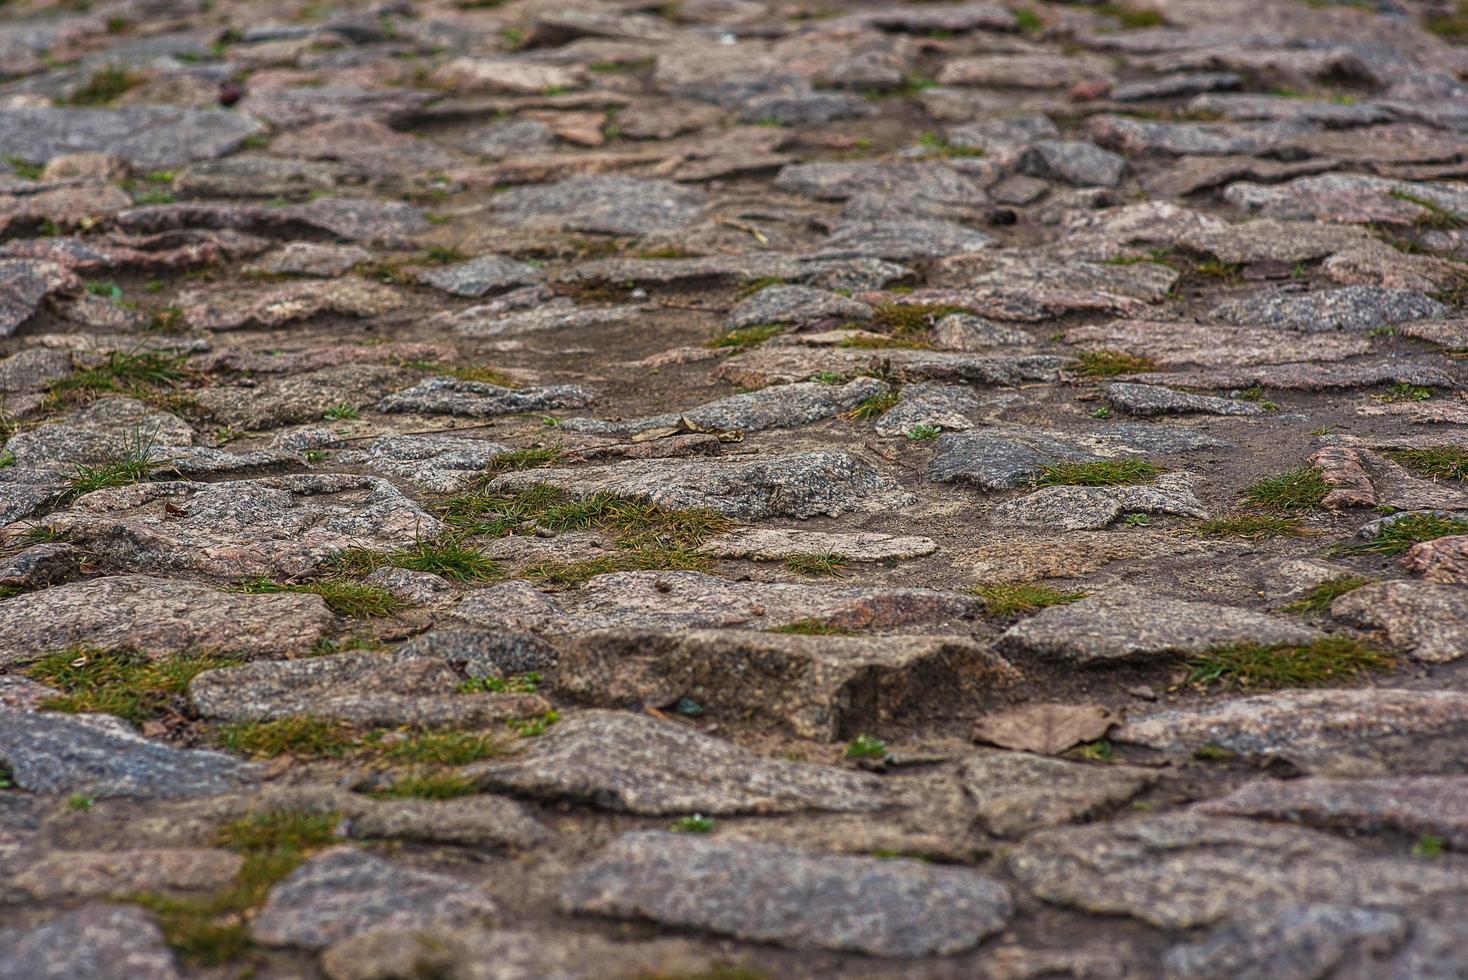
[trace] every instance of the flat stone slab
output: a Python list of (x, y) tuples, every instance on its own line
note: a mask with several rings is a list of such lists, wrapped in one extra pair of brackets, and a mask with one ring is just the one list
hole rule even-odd
[(404, 868), (350, 847), (334, 847), (316, 854), (271, 890), (268, 900), (249, 927), (254, 941), (269, 946), (286, 946), (317, 950), (371, 929), (383, 927), (421, 927), (435, 924), (466, 925), (498, 915), (496, 904), (479, 889), (449, 876)]
[(140, 569), (164, 571), (190, 570), (230, 578), (252, 575), (304, 575), (336, 553), (351, 548), (383, 549), (409, 545), (440, 533), (443, 525), (385, 479), (359, 476), (310, 474), (218, 483), (157, 482), (95, 491), (78, 499), (70, 509), (49, 515), (45, 524), (95, 552)]
[(149, 799), (212, 795), (234, 789), (257, 776), (258, 767), (242, 763), (227, 755), (212, 751), (177, 749), (139, 737), (125, 724), (109, 716), (5, 712), (0, 712), (0, 764), (8, 770), (15, 785), (28, 792), (42, 794), (82, 793), (94, 797), (128, 796)]
[(271, 289), (242, 291), (233, 288), (185, 291), (176, 298), (187, 324), (197, 328), (212, 330), (234, 330), (248, 327), (274, 329), (324, 316), (371, 318), (399, 309), (408, 302), (402, 291), (368, 280), (345, 278), (321, 282), (288, 283)]
[(1331, 616), (1362, 628), (1381, 630), (1390, 646), (1407, 650), (1414, 659), (1432, 663), (1446, 663), (1468, 655), (1468, 592), (1456, 585), (1430, 582), (1394, 581), (1370, 584), (1339, 597), (1331, 606)]
[(660, 429), (730, 430), (753, 431), (802, 426), (853, 410), (866, 400), (886, 394), (891, 387), (873, 378), (856, 378), (839, 386), (810, 382), (774, 386), (717, 400), (682, 411), (630, 419), (609, 421), (585, 418), (562, 419), (558, 427), (570, 431), (601, 435), (628, 436)]
[(1197, 942), (1179, 944), (1166, 951), (1162, 961), (1168, 977), (1253, 976), (1294, 980), (1340, 974), (1331, 970), (1343, 961), (1351, 949), (1374, 952), (1391, 949), (1404, 939), (1409, 929), (1406, 917), (1386, 911), (1325, 904), (1287, 904), (1273, 907), (1269, 918), (1220, 924)]
[(60, 264), (29, 259), (0, 259), (0, 336), (9, 336), (39, 311), (47, 297), (60, 293), (74, 292), (80, 289), (81, 281), (76, 275)]
[(598, 175), (572, 177), (557, 183), (512, 188), (494, 197), (491, 202), (492, 213), (498, 220), (511, 224), (605, 234), (638, 235), (661, 231), (674, 231), (696, 221), (703, 214), (707, 201), (704, 191), (666, 181), (625, 176)]
[(1324, 636), (1318, 631), (1272, 615), (1219, 604), (1187, 601), (1131, 592), (1093, 595), (1068, 605), (1050, 607), (1010, 628), (998, 639), (997, 648), (1006, 655), (1054, 658), (1081, 665), (1172, 655), (1190, 655), (1233, 644), (1307, 644)]
[(1408, 857), (1376, 857), (1344, 839), (1307, 829), (1185, 813), (1145, 817), (1080, 828), (1055, 828), (1032, 835), (1010, 853), (1004, 864), (1022, 885), (1045, 901), (1096, 914), (1127, 915), (1165, 929), (1187, 929), (1233, 919), (1248, 921), (1268, 916), (1272, 905), (1319, 903), (1400, 910), (1426, 898), (1460, 896), (1468, 891), (1468, 883), (1458, 870), (1428, 865)]
[(59, 850), (46, 852), (11, 878), (7, 884), (37, 902), (62, 901), (152, 892), (207, 892), (226, 888), (232, 883), (243, 862), (241, 855), (223, 849), (186, 847), (83, 851)]
[(475, 298), (519, 286), (530, 285), (540, 280), (541, 272), (533, 266), (498, 255), (483, 255), (467, 261), (436, 268), (418, 270), (415, 275), (418, 282), (457, 296)]
[(867, 305), (826, 290), (806, 285), (769, 285), (736, 305), (729, 313), (725, 322), (729, 329), (741, 329), (763, 324), (783, 323), (804, 324), (829, 319), (838, 321), (865, 320), (872, 318), (872, 309)]
[(478, 478), (496, 457), (511, 450), (508, 446), (483, 440), (452, 436), (418, 435), (389, 436), (374, 440), (363, 448), (340, 452), (335, 456), (338, 462), (362, 467), (380, 473), (408, 480), (427, 489), (445, 493), (454, 491)]
[(474, 764), (460, 771), (484, 790), (521, 795), (548, 802), (568, 801), (615, 812), (650, 815), (794, 813), (804, 811), (868, 812), (883, 808), (888, 802), (882, 782), (873, 776), (851, 770), (764, 758), (727, 741), (645, 715), (610, 711), (588, 711), (558, 724), (512, 759)]
[(1307, 778), (1292, 780), (1256, 780), (1219, 799), (1209, 800), (1195, 806), (1196, 812), (1287, 821), (1328, 829), (1346, 829), (1367, 833), (1391, 831), (1417, 836), (1430, 835), (1442, 838), (1457, 849), (1468, 849), (1468, 777), (1457, 775), (1351, 779)]
[(1001, 502), (993, 511), (993, 517), (999, 523), (1017, 526), (1067, 530), (1093, 530), (1107, 527), (1127, 513), (1166, 514), (1199, 518), (1207, 517), (1208, 513), (1194, 494), (1192, 475), (1185, 473), (1165, 473), (1149, 485), (1105, 487), (1046, 486), (1026, 495)]
[[(1143, 320), (1115, 320), (1105, 324), (1071, 328), (1066, 331), (1066, 340), (1091, 349), (1117, 350), (1151, 358), (1164, 367), (1192, 366), (1217, 367), (1307, 362), (1325, 364), (1362, 354), (1372, 349), (1370, 337), (1356, 334), (1300, 334), (1254, 327)], [(1152, 385), (1179, 385), (1183, 382), (1161, 372), (1146, 379)]]
[(1137, 718), (1112, 733), (1113, 741), (1142, 745), (1167, 752), (1189, 752), (1209, 744), (1244, 755), (1275, 755), (1309, 758), (1399, 739), (1451, 737), (1468, 731), (1468, 695), (1453, 691), (1422, 691), (1387, 688), (1343, 690), (1290, 690), (1241, 698), (1191, 710), (1167, 710)]
[(69, 583), (0, 601), (0, 664), (18, 664), (57, 650), (78, 647), (100, 650), (132, 650), (157, 658), (194, 651), (221, 652), (253, 659), (304, 657), (338, 622), (319, 596), (304, 594), (252, 595), (224, 592), (199, 584), (144, 575), (120, 575)]
[(265, 134), (265, 126), (247, 115), (215, 109), (206, 110), (142, 105), (117, 108), (16, 107), (0, 110), (0, 155), (43, 165), (55, 157), (78, 152), (103, 152), (121, 157), (141, 170), (157, 169), (223, 156), (239, 148), (249, 137)]
[(849, 586), (733, 581), (697, 572), (634, 571), (597, 575), (575, 592), (551, 597), (522, 582), (505, 583), (471, 592), (452, 611), (453, 617), (481, 629), (526, 629), (551, 634), (607, 628), (688, 629), (715, 628), (770, 628), (808, 621), (849, 629), (882, 629), (965, 620), (973, 615), (977, 602), (971, 595), (920, 588)]
[(183, 975), (151, 914), (137, 906), (97, 902), (63, 914), (29, 929), (0, 929), (0, 949), (5, 952), (0, 964), (0, 978), (7, 980), (36, 980), (40, 978), (89, 977), (98, 980), (179, 980)]
[(1237, 325), (1309, 333), (1337, 331), (1364, 332), (1398, 323), (1447, 316), (1449, 309), (1420, 292), (1359, 285), (1302, 294), (1263, 293), (1243, 299), (1226, 301), (1213, 309), (1209, 316), (1223, 322)]
[(365, 726), (390, 727), (401, 725), (452, 726), (479, 726), (545, 714), (551, 707), (544, 699), (533, 694), (455, 693), (466, 677), (446, 659), (395, 650), (391, 653), (349, 653), (278, 662), (265, 662), (201, 672), (189, 685), (189, 696), (202, 717), (237, 722), (271, 720), (306, 715), (338, 719)]
[(808, 636), (736, 630), (699, 630), (677, 633), (619, 630), (586, 632), (559, 642), (555, 686), (580, 700), (603, 705), (668, 705), (687, 697), (706, 710), (788, 730), (801, 737), (832, 740), (870, 730), (893, 718), (906, 717), (928, 701), (948, 697), (968, 703), (1015, 681), (1019, 674), (982, 644), (957, 636), (906, 637)]
[(408, 412), (431, 415), (448, 415), (483, 418), (520, 413), (537, 413), (570, 408), (584, 408), (592, 403), (594, 397), (586, 388), (574, 385), (557, 385), (544, 387), (513, 389), (482, 382), (464, 381), (448, 377), (433, 377), (383, 398), (378, 405), (378, 411), (390, 413)]
[(1084, 765), (1015, 752), (999, 752), (970, 757), (961, 763), (957, 778), (975, 809), (977, 819), (989, 833), (1003, 837), (1017, 837), (1042, 828), (1075, 821), (1123, 804), (1158, 780), (1155, 772), (1141, 767)]
[(1185, 414), (1203, 414), (1237, 416), (1252, 416), (1266, 414), (1266, 409), (1257, 402), (1239, 400), (1182, 392), (1158, 385), (1149, 385), (1119, 382), (1106, 385), (1105, 396), (1110, 404), (1131, 415), (1147, 417), (1151, 416)]
[(1377, 241), (1360, 227), (1300, 221), (1284, 221), (1262, 219), (1222, 228), (1193, 230), (1179, 239), (1179, 245), (1229, 263), (1281, 262), (1290, 264), (1318, 260), (1334, 254), (1373, 244)]
[(1014, 911), (1008, 888), (990, 878), (966, 869), (938, 867), (905, 860), (820, 855), (777, 846), (654, 832), (627, 834), (565, 882), (560, 904), (567, 912), (642, 919), (791, 947), (850, 951), (885, 957), (949, 955), (966, 951), (1005, 926)]
[(611, 493), (673, 509), (707, 508), (738, 519), (755, 520), (772, 517), (810, 518), (820, 515), (835, 517), (848, 512), (870, 513), (907, 507), (917, 500), (867, 463), (844, 450), (818, 450), (748, 458), (669, 460), (631, 460), (605, 467), (543, 468), (501, 475), (488, 485), (494, 491), (516, 491), (544, 483), (582, 497), (597, 493)]
[(934, 553), (938, 545), (930, 538), (919, 536), (900, 536), (875, 532), (859, 533), (824, 532), (797, 529), (752, 527), (737, 529), (710, 539), (699, 548), (700, 553), (719, 558), (777, 561), (798, 555), (819, 554), (835, 554), (849, 561), (870, 562), (917, 558)]

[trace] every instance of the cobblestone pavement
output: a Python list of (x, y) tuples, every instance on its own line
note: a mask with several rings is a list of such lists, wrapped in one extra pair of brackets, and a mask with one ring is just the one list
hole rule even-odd
[(984, 978), (1358, 980), (1468, 977), (1468, 385), (1468, 5), (1461, 0), (1127, 0), (1119, 3), (782, 0), (388, 0), (375, 4), (257, 0), (0, 1), (0, 978)]

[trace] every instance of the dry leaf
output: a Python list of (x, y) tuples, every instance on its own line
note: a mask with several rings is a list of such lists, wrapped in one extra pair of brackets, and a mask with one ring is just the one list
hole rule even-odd
[(976, 726), (974, 739), (1009, 749), (1048, 755), (1058, 754), (1078, 744), (1102, 738), (1120, 719), (1101, 704), (1082, 704), (1034, 703), (981, 718)]

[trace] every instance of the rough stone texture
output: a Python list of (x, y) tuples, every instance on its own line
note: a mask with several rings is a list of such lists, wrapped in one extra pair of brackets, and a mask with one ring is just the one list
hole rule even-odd
[(385, 480), (368, 477), (310, 474), (211, 484), (171, 481), (100, 490), (80, 498), (71, 509), (50, 515), (46, 525), (97, 552), (152, 572), (191, 570), (223, 577), (307, 573), (336, 553), (352, 548), (378, 550), (407, 545), (438, 533), (443, 525)]
[(1466, 887), (1460, 874), (1401, 858), (1372, 856), (1347, 841), (1311, 830), (1187, 814), (1145, 817), (1085, 828), (1059, 828), (1034, 834), (1009, 854), (1005, 864), (1020, 883), (1046, 901), (1098, 913), (1128, 915), (1167, 929), (1185, 929), (1238, 917), (1246, 922), (1271, 905), (1325, 903), (1394, 909), (1427, 897), (1461, 895)]
[(238, 722), (271, 720), (306, 715), (338, 719), (363, 726), (436, 725), (478, 726), (544, 714), (551, 707), (542, 698), (528, 694), (456, 694), (464, 678), (447, 660), (398, 651), (393, 653), (349, 653), (276, 663), (260, 663), (202, 672), (189, 684), (189, 695), (196, 709), (204, 717)]
[(1364, 947), (1389, 948), (1404, 939), (1408, 925), (1402, 916), (1388, 912), (1334, 905), (1288, 905), (1273, 909), (1273, 920), (1224, 924), (1210, 931), (1201, 941), (1172, 947), (1163, 958), (1168, 978), (1198, 977), (1271, 978), (1305, 978), (1322, 976), (1340, 962), (1349, 948), (1358, 943)]
[(1452, 661), (1468, 654), (1468, 594), (1453, 584), (1399, 582), (1372, 583), (1340, 597), (1331, 606), (1331, 616), (1360, 627), (1381, 630), (1390, 646), (1407, 650), (1414, 659), (1437, 663)]
[(482, 474), (495, 457), (509, 451), (509, 447), (491, 442), (452, 436), (406, 435), (381, 437), (359, 450), (350, 450), (339, 453), (336, 458), (341, 463), (358, 465), (375, 472), (408, 480), (430, 490), (442, 492), (451, 492)]
[(1189, 517), (1207, 517), (1208, 513), (1194, 495), (1193, 482), (1187, 473), (1172, 473), (1159, 476), (1153, 485), (1108, 487), (1047, 486), (1021, 497), (1003, 502), (992, 513), (999, 522), (1016, 526), (1057, 528), (1065, 530), (1099, 529), (1108, 526), (1128, 513), (1171, 514)]
[(998, 641), (998, 648), (1007, 655), (1055, 658), (1082, 665), (1173, 654), (1193, 654), (1232, 644), (1308, 644), (1322, 635), (1317, 631), (1268, 614), (1210, 603), (1187, 601), (1131, 592), (1091, 596), (1072, 604), (1051, 607), (1009, 629)]
[(841, 321), (869, 319), (873, 313), (867, 305), (824, 290), (798, 285), (773, 285), (764, 288), (733, 308), (726, 321), (730, 329), (740, 329), (767, 323), (786, 323), (805, 324), (829, 318)]
[(757, 431), (773, 428), (797, 427), (850, 411), (866, 400), (884, 395), (891, 390), (887, 384), (872, 378), (857, 378), (839, 386), (812, 382), (774, 386), (704, 404), (682, 412), (631, 419), (608, 421), (583, 418), (564, 419), (559, 427), (569, 431), (605, 435), (628, 436), (660, 429), (725, 430)]
[(463, 381), (447, 377), (434, 377), (384, 398), (378, 405), (379, 410), (385, 412), (410, 412), (433, 415), (451, 415), (480, 418), (524, 412), (541, 412), (549, 410), (586, 407), (593, 398), (586, 389), (572, 385), (559, 385), (542, 388), (511, 389), (483, 382)]
[(345, 279), (322, 283), (305, 283), (285, 285), (260, 294), (224, 295), (191, 292), (180, 295), (178, 301), (190, 326), (215, 330), (227, 330), (248, 327), (274, 328), (324, 315), (356, 317), (374, 317), (398, 308), (405, 302), (398, 292), (386, 286), (369, 281)]
[(76, 716), (3, 712), (0, 716), (0, 759), (16, 785), (27, 792), (49, 794), (81, 793), (90, 797), (129, 796), (151, 799), (211, 795), (232, 789), (255, 775), (257, 769), (218, 752), (169, 748), (134, 735), (126, 725), (108, 716)]
[(977, 643), (956, 637), (820, 637), (709, 629), (678, 634), (623, 630), (586, 632), (558, 644), (557, 687), (581, 701), (610, 705), (669, 705), (685, 697), (714, 713), (762, 720), (806, 738), (834, 739), (871, 730), (894, 718), (905, 717), (937, 689), (950, 699), (982, 698), (993, 689), (1006, 687), (1019, 676), (1008, 664)]
[(949, 954), (968, 950), (1004, 926), (1013, 912), (1009, 893), (1003, 885), (972, 871), (869, 858), (818, 856), (780, 847), (702, 839), (689, 835), (639, 833), (623, 836), (590, 865), (577, 872), (562, 889), (561, 904), (568, 911), (653, 921), (793, 947), (859, 951), (873, 956), (902, 957)]
[(1210, 743), (1230, 751), (1253, 755), (1320, 756), (1346, 748), (1364, 747), (1401, 736), (1456, 736), (1468, 729), (1468, 697), (1455, 691), (1421, 691), (1383, 688), (1358, 690), (1291, 690), (1222, 702), (1211, 707), (1164, 711), (1132, 720), (1114, 733), (1113, 739), (1171, 752), (1190, 750)]
[(249, 927), (254, 940), (265, 945), (319, 949), (378, 927), (421, 927), (436, 924), (465, 925), (497, 915), (496, 903), (477, 889), (452, 877), (403, 868), (349, 847), (336, 847), (316, 854), (270, 891), (269, 899)]
[(1146, 385), (1122, 382), (1114, 382), (1106, 386), (1105, 394), (1108, 401), (1129, 414), (1143, 417), (1174, 414), (1259, 415), (1266, 411), (1259, 403), (1182, 392), (1156, 385)]
[(457, 296), (470, 297), (481, 297), (492, 292), (499, 292), (513, 287), (531, 285), (541, 277), (535, 267), (496, 255), (484, 255), (465, 262), (417, 272), (416, 277), (419, 282)]
[(1448, 308), (1415, 291), (1385, 289), (1373, 286), (1349, 286), (1305, 295), (1267, 295), (1221, 304), (1211, 312), (1213, 317), (1228, 323), (1310, 333), (1326, 331), (1368, 331), (1402, 322), (1447, 315)]
[(987, 831), (1001, 837), (1015, 837), (1049, 826), (1071, 822), (1124, 803), (1157, 780), (1153, 771), (1136, 767), (1118, 766), (1093, 767), (1017, 753), (993, 753), (968, 758), (960, 765), (959, 778), (966, 794), (971, 798), (977, 818)]
[(132, 106), (115, 109), (17, 107), (0, 109), (0, 154), (40, 165), (60, 155), (86, 151), (101, 151), (121, 157), (140, 170), (155, 169), (223, 156), (237, 149), (248, 137), (263, 134), (264, 126), (248, 116), (225, 111), (186, 109), (161, 106)]
[(583, 469), (546, 468), (499, 476), (490, 485), (492, 489), (513, 491), (540, 484), (559, 487), (578, 497), (606, 491), (671, 508), (708, 508), (735, 518), (838, 516), (849, 511), (868, 512), (908, 506), (914, 498), (872, 467), (845, 451), (822, 450), (750, 460), (633, 460), (606, 467)]
[[(224, 592), (203, 585), (142, 575), (119, 575), (71, 583), (0, 601), (0, 663), (23, 663), (50, 652), (76, 646), (102, 650), (134, 650), (157, 659), (192, 651), (220, 652), (251, 658), (283, 658), (304, 656), (335, 627), (336, 618), (317, 595), (246, 595)], [(45, 630), (37, 630), (36, 623), (47, 623)]]
[(704, 208), (705, 198), (701, 191), (664, 181), (618, 176), (589, 176), (571, 178), (553, 185), (513, 188), (495, 197), (492, 205), (497, 219), (513, 224), (563, 228), (570, 231), (634, 235), (660, 231), (674, 231), (697, 220)]
[(1207, 801), (1195, 807), (1198, 812), (1288, 821), (1329, 829), (1348, 829), (1369, 833), (1392, 831), (1418, 836), (1438, 836), (1459, 850), (1468, 847), (1468, 778), (1461, 776), (1437, 777), (1418, 776), (1376, 779), (1345, 779), (1311, 778), (1286, 781), (1260, 780), (1247, 784), (1224, 798)]
[(483, 789), (520, 795), (544, 801), (572, 801), (615, 812), (647, 815), (788, 813), (809, 810), (878, 811), (887, 803), (883, 787), (875, 777), (836, 768), (765, 759), (721, 739), (643, 715), (606, 711), (590, 711), (564, 722), (538, 738), (520, 755), (508, 761), (479, 763), (462, 770)]
[(453, 609), (454, 616), (481, 628), (531, 629), (551, 634), (604, 628), (637, 627), (664, 629), (689, 628), (773, 628), (809, 620), (840, 629), (884, 629), (955, 621), (972, 615), (975, 602), (965, 594), (920, 588), (840, 586), (730, 581), (702, 573), (640, 571), (597, 575), (564, 605), (521, 582), (475, 590)]
[(45, 299), (53, 294), (78, 290), (81, 285), (80, 280), (64, 266), (51, 262), (22, 259), (0, 259), (0, 336), (7, 336), (13, 333), (36, 313)]
[(151, 915), (139, 907), (97, 902), (52, 918), (30, 929), (0, 929), (0, 949), (6, 952), (0, 963), (0, 976), (8, 980), (57, 980), (84, 975), (102, 980), (178, 980), (181, 976), (173, 954)]
[(226, 850), (201, 848), (103, 851), (55, 851), (32, 863), (9, 881), (8, 886), (39, 902), (153, 892), (208, 892), (228, 887), (244, 861), (239, 855)]
[(918, 536), (900, 537), (877, 533), (855, 534), (831, 533), (795, 529), (749, 528), (714, 537), (699, 548), (701, 552), (716, 557), (761, 560), (779, 560), (796, 555), (821, 554), (834, 554), (851, 561), (883, 561), (921, 557), (932, 553), (938, 548), (932, 539)]

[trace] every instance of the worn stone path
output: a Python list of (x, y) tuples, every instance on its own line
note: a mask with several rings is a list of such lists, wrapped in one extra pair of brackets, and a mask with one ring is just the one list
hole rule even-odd
[(1468, 977), (1468, 6), (1463, 0), (1206, 0), (875, 2), (803, 0), (397, 0), (372, 5), (271, 0), (0, 0), (0, 980), (232, 978), (982, 978), (1350, 980)]

